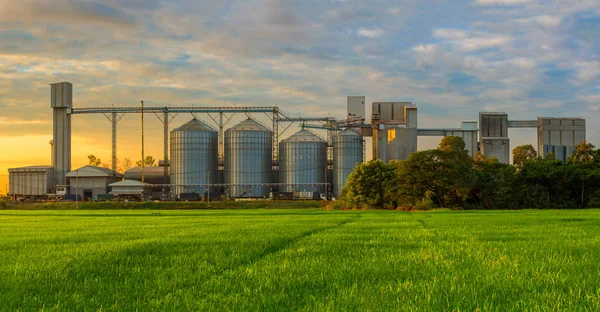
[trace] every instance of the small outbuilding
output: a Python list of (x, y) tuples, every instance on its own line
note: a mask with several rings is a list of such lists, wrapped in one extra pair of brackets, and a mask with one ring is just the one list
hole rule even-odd
[(77, 194), (83, 201), (95, 199), (99, 195), (108, 194), (110, 190), (109, 188), (110, 184), (122, 180), (124, 174), (122, 174), (107, 168), (88, 165), (70, 172), (66, 176), (68, 180), (70, 194)]
[(152, 184), (134, 180), (124, 180), (110, 184), (111, 190), (110, 194), (111, 194), (118, 198), (125, 198), (140, 199), (150, 197), (151, 193)]

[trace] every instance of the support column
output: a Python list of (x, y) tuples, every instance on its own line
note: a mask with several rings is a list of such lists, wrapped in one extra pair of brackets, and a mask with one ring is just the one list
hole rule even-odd
[(223, 116), (223, 112), (219, 112), (219, 120), (218, 125), (219, 129), (218, 138), (218, 158), (219, 162), (224, 160), (224, 129)]
[(112, 169), (115, 173), (116, 175), (117, 165), (117, 130), (118, 116), (116, 112), (114, 112), (113, 111), (111, 120), (112, 128)]
[(279, 139), (278, 141), (279, 133), (278, 129), (279, 117), (279, 112), (277, 107), (275, 107), (273, 111), (273, 116), (272, 120), (273, 124), (273, 147), (272, 145), (273, 151), (273, 155), (272, 156), (274, 161), (278, 163), (278, 154), (279, 150), (278, 145)]
[[(164, 149), (164, 184), (169, 184), (169, 177), (168, 170), (170, 166), (169, 159), (169, 146), (168, 148), (169, 140), (169, 120), (170, 116), (169, 115), (168, 108), (165, 108), (163, 119), (164, 135), (163, 149)], [(164, 189), (163, 192), (164, 194)]]

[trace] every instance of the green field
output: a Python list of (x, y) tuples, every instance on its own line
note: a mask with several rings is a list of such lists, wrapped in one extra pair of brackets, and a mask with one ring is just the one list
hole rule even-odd
[(41, 211), (0, 211), (0, 310), (14, 311), (53, 310), (121, 310), (125, 311), (182, 310), (415, 310), (600, 310), (600, 210), (542, 211), (446, 212), (410, 213), (395, 211), (326, 211), (318, 209), (292, 210), (243, 210)]

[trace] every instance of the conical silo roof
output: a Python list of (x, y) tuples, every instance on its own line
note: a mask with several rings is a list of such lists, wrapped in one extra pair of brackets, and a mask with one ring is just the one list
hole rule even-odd
[(172, 130), (175, 131), (212, 131), (216, 132), (216, 130), (207, 124), (202, 121), (195, 118), (193, 118), (193, 119), (184, 124)]
[(286, 139), (282, 140), (282, 142), (322, 142), (324, 143), (327, 142), (315, 134), (305, 129), (302, 129), (289, 137)]
[(256, 121), (251, 118), (249, 118), (226, 130), (229, 131), (268, 131), (270, 132), (271, 130), (265, 127)]

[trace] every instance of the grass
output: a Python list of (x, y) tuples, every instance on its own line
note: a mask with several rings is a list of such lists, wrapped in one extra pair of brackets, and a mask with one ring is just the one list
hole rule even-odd
[(468, 310), (600, 310), (600, 210), (554, 211), (433, 212), (411, 213), (392, 211), (325, 211), (317, 209), (291, 210), (224, 210), (30, 211), (10, 210), (0, 211), (0, 310), (14, 311), (57, 310), (235, 310)]
[(292, 208), (296, 209), (301, 208), (319, 208), (327, 202), (311, 200), (302, 201), (278, 200), (274, 201), (260, 200), (254, 201), (214, 201), (209, 203), (205, 202), (188, 202), (184, 201), (160, 202), (80, 202), (55, 202), (51, 201), (43, 202), (26, 202), (0, 201), (0, 210), (76, 210), (74, 209), (89, 210), (124, 209), (124, 210), (139, 209), (157, 210), (188, 209), (253, 209), (262, 208), (271, 209), (275, 208), (282, 209)]

